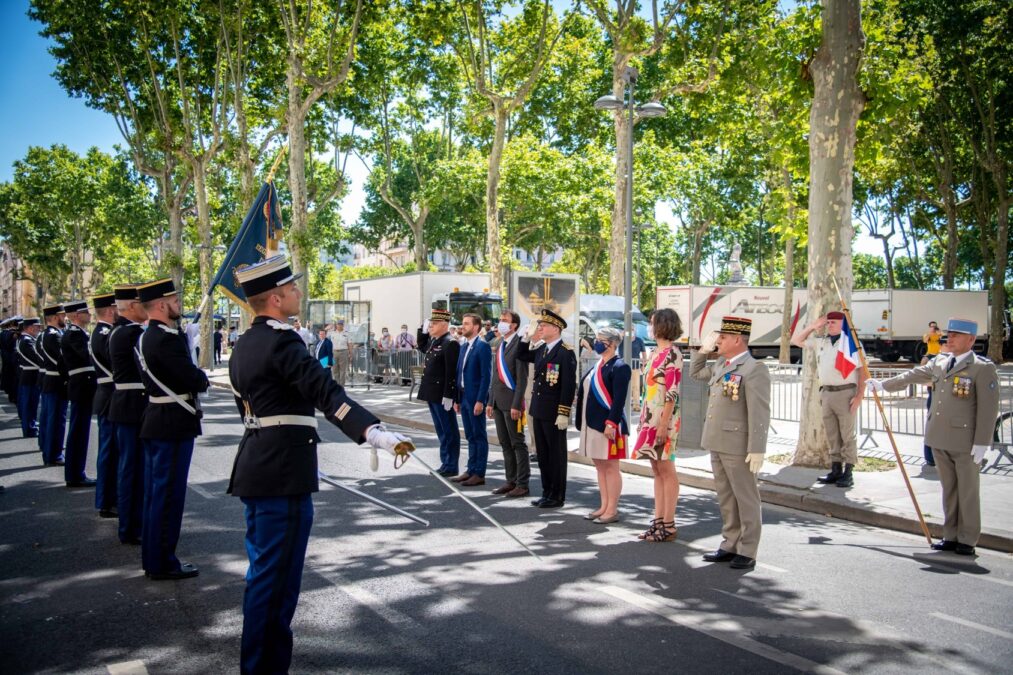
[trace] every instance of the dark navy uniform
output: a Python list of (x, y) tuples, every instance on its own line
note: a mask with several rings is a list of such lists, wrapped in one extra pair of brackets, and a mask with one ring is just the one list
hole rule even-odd
[[(62, 331), (54, 326), (47, 326), (36, 342), (36, 350), (43, 360), (44, 368), (41, 385), (40, 432), (43, 462), (48, 465), (58, 465), (64, 462), (63, 449), (64, 436), (66, 429), (67, 403), (67, 370), (60, 347)], [(49, 311), (54, 308), (48, 308), (44, 311)], [(61, 306), (58, 313), (62, 313)], [(55, 315), (51, 313), (46, 316)]]
[(117, 487), (119, 526), (119, 537), (121, 542), (139, 544), (141, 535), (143, 494), (143, 451), (139, 437), (141, 419), (147, 404), (147, 396), (133, 352), (136, 343), (144, 329), (140, 325), (121, 317), (111, 332), (108, 339), (109, 361), (112, 367), (114, 387), (109, 409), (109, 420), (113, 423), (116, 442), (119, 453), (117, 472)]
[[(0, 382), (0, 386), (6, 393), (10, 402), (16, 403), (18, 391), (18, 362), (15, 350), (18, 340), (18, 336), (14, 328), (7, 326), (0, 333)], [(13, 319), (9, 319), (4, 322), (10, 324)]]
[[(197, 570), (192, 566), (182, 564), (175, 554), (183, 515), (188, 474), (196, 437), (201, 434), (201, 413), (197, 395), (209, 389), (208, 377), (191, 361), (186, 339), (179, 331), (153, 318), (138, 341), (137, 356), (148, 397), (148, 404), (143, 413), (140, 434), (144, 448), (145, 495), (142, 533), (142, 564), (146, 574), (153, 577), (178, 575), (183, 570)], [(145, 285), (138, 288), (141, 300), (145, 301), (151, 285)], [(164, 288), (156, 288), (156, 292), (168, 294)], [(172, 285), (171, 279), (156, 283)]]
[[(518, 353), (518, 360), (534, 364), (534, 375), (529, 413), (535, 438), (536, 450), (543, 491), (542, 498), (535, 501), (535, 505), (553, 507), (561, 506), (565, 500), (567, 471), (567, 453), (566, 430), (557, 428), (556, 421), (559, 416), (569, 417), (577, 387), (577, 361), (573, 350), (560, 339), (552, 345), (543, 344), (535, 350), (523, 349)], [(550, 322), (564, 329), (566, 324), (559, 316), (544, 310), (539, 322)]]
[(354, 401), (307, 350), (300, 336), (287, 324), (259, 315), (247, 331), (238, 338), (229, 362), (229, 374), (237, 406), (247, 428), (239, 445), (228, 489), (231, 494), (241, 497), (246, 509), (247, 530), (246, 545), (250, 560), (244, 604), (241, 668), (244, 673), (287, 673), (292, 653), (292, 636), (290, 625), (298, 599), (302, 570), (313, 514), (311, 493), (318, 490), (317, 445), (321, 441), (316, 429), (315, 410), (319, 410), (351, 439), (361, 444), (369, 427), (379, 423), (378, 419)]
[(18, 407), (20, 415), (23, 438), (38, 437), (38, 429), (37, 420), (40, 394), (39, 383), (40, 374), (43, 364), (35, 348), (36, 338), (27, 333), (22, 333), (16, 346), (16, 354), (19, 364), (19, 384)]
[[(95, 484), (85, 476), (85, 467), (90, 436), (92, 411), (96, 387), (95, 370), (88, 351), (89, 335), (85, 330), (73, 324), (69, 324), (61, 339), (61, 349), (68, 374), (67, 398), (70, 403), (70, 412), (66, 443), (65, 481), (71, 486), (86, 486)], [(74, 308), (69, 303), (65, 308)], [(86, 303), (79, 303), (86, 308)]]
[[(460, 445), (460, 433), (457, 422), (457, 416), (452, 407), (447, 411), (445, 404), (445, 400), (456, 401), (457, 393), (456, 372), (460, 349), (459, 343), (447, 334), (434, 339), (420, 331), (418, 337), (418, 348), (424, 352), (424, 371), (417, 396), (421, 400), (427, 401), (436, 432), (440, 442), (440, 454), (441, 464), (437, 472), (446, 475), (457, 475), (459, 467)], [(432, 320), (449, 321), (450, 313), (443, 310), (433, 310)]]
[[(117, 506), (117, 471), (119, 454), (115, 440), (114, 424), (109, 420), (110, 405), (114, 390), (112, 368), (109, 358), (108, 340), (113, 327), (108, 323), (99, 320), (88, 344), (91, 359), (96, 371), (96, 392), (93, 403), (93, 411), (96, 416), (98, 431), (98, 449), (96, 463), (96, 486), (95, 505), (102, 515), (111, 517)], [(95, 297), (96, 307), (108, 305), (97, 304), (103, 301)]]

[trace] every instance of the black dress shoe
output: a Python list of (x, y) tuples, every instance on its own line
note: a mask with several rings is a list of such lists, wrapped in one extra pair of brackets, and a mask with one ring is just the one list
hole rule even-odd
[(63, 466), (65, 465), (65, 461), (61, 460), (55, 460), (57, 461), (49, 462), (45, 462), (44, 465), (47, 466)]
[(735, 569), (751, 569), (755, 568), (756, 560), (747, 556), (737, 555), (730, 561), (730, 568)]
[(448, 471), (442, 470), (437, 472), (439, 476), (446, 477), (450, 477), (455, 476), (457, 475), (457, 471)]
[(539, 507), (546, 500), (543, 496), (539, 498), (531, 501), (532, 506), (534, 506)]
[(565, 502), (558, 500), (545, 499), (538, 506), (538, 508), (548, 509), (551, 508), (559, 508), (563, 506)]
[(955, 541), (949, 541), (944, 539), (936, 543), (931, 544), (931, 549), (939, 551), (955, 551), (959, 544)]
[(96, 486), (96, 480), (87, 478), (77, 481), (71, 481), (66, 483), (67, 488), (88, 488)]
[(975, 547), (961, 543), (957, 543), (954, 549), (954, 553), (960, 555), (964, 555), (968, 556), (975, 555)]
[(124, 540), (121, 540), (121, 543), (125, 545), (141, 545), (141, 539), (136, 537), (134, 538), (128, 538)]
[(719, 548), (713, 552), (704, 554), (702, 559), (706, 562), (728, 562), (737, 557), (735, 553), (729, 552)]
[(145, 572), (146, 576), (151, 580), (159, 581), (160, 580), (177, 580), (199, 576), (199, 571), (197, 567), (190, 563), (182, 563), (180, 569), (175, 571), (164, 573), (153, 573)]
[(99, 516), (102, 518), (118, 518), (118, 512), (113, 509), (101, 509), (99, 512)]

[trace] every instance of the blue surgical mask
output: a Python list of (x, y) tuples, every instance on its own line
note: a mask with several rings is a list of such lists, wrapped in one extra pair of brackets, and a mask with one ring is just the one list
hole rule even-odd
[(595, 341), (593, 345), (593, 349), (598, 355), (603, 354), (608, 349), (608, 345), (604, 342), (600, 341)]

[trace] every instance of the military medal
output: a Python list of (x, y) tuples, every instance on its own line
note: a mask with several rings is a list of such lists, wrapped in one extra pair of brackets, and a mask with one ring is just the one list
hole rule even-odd
[(547, 364), (546, 371), (546, 380), (550, 386), (557, 384), (559, 379), (559, 364), (553, 364)]
[(970, 387), (972, 382), (971, 378), (955, 376), (953, 382), (953, 394), (958, 397), (965, 398), (970, 395)]
[(734, 401), (739, 401), (739, 393), (742, 377), (741, 375), (725, 374), (724, 391), (724, 395), (730, 397)]

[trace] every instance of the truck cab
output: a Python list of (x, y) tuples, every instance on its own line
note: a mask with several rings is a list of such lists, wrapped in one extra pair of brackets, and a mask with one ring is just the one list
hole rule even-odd
[[(611, 327), (623, 331), (625, 327), (624, 308), (624, 298), (620, 296), (588, 294), (582, 294), (580, 298), (580, 317), (579, 338), (593, 342), (598, 329), (605, 327)], [(635, 335), (643, 341), (648, 348), (656, 346), (656, 341), (648, 339), (648, 319), (634, 304), (632, 308), (632, 321)]]
[(432, 298), (432, 308), (448, 310), (452, 313), (451, 324), (457, 326), (462, 324), (464, 314), (473, 313), (481, 317), (483, 321), (491, 321), (495, 326), (503, 310), (503, 300), (501, 295), (485, 292), (477, 292), (453, 290), (448, 292), (434, 294)]

